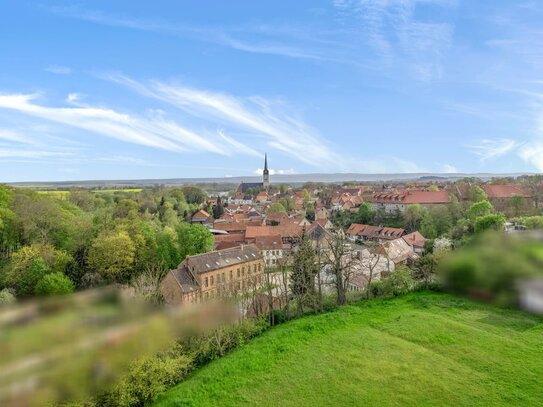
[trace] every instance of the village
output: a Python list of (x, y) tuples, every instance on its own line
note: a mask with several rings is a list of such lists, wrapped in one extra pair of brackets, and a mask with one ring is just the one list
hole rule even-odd
[[(433, 251), (436, 246), (450, 250), (454, 244), (450, 236), (468, 234), (467, 226), (464, 231), (450, 230), (450, 226), (440, 227), (439, 223), (446, 222), (456, 212), (485, 200), (503, 219), (493, 227), (506, 232), (518, 232), (526, 229), (518, 220), (523, 215), (537, 214), (542, 189), (540, 184), (532, 186), (510, 180), (482, 183), (476, 179), (459, 182), (445, 182), (438, 180), (411, 182), (335, 185), (311, 183), (297, 188), (271, 184), (266, 155), (261, 183), (240, 183), (234, 193), (209, 198), (189, 220), (194, 224), (202, 224), (213, 234), (214, 246), (211, 252), (189, 256), (175, 269), (171, 270), (162, 281), (160, 288), (166, 304), (190, 304), (217, 298), (244, 298), (251, 292), (252, 298), (251, 306), (255, 307), (255, 293), (261, 293), (264, 286), (274, 287), (267, 295), (273, 299), (258, 299), (260, 312), (266, 311), (268, 306), (281, 308), (292, 294), (290, 285), (293, 257), (304, 240), (309, 241), (318, 258), (317, 271), (309, 283), (311, 288), (322, 293), (339, 294), (338, 290), (353, 292), (369, 291), (372, 283), (390, 275), (399, 267), (413, 268), (428, 250)], [(330, 273), (330, 266), (335, 261), (341, 263), (341, 269)], [(434, 224), (428, 220), (432, 215)], [(343, 281), (338, 288), (338, 279)]]

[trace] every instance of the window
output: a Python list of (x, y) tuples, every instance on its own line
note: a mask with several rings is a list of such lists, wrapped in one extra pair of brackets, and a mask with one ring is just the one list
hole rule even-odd
[(204, 281), (204, 287), (208, 287), (208, 278), (206, 277)]
[(240, 275), (240, 270), (238, 267), (237, 272), (237, 277), (240, 278), (241, 274)]
[(214, 284), (214, 276), (210, 276), (210, 285), (213, 286)]
[(233, 272), (231, 269), (229, 272), (229, 278), (231, 282), (233, 279)]
[(257, 269), (257, 265), (255, 264), (253, 267), (253, 273), (256, 273)]
[(261, 265), (259, 262), (258, 266), (258, 270), (260, 273), (261, 269)]
[(225, 275), (223, 272), (221, 275), (221, 283), (224, 283), (225, 281)]

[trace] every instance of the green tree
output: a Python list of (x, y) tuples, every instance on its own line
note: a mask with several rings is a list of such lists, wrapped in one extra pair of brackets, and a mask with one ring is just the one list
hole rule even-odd
[(486, 200), (484, 200), (475, 203), (471, 205), (467, 212), (468, 218), (474, 221), (477, 217), (487, 215), (492, 213), (493, 212), (493, 208), (490, 202)]
[(284, 208), (287, 212), (291, 212), (295, 207), (295, 203), (292, 197), (287, 196), (287, 197), (280, 199), (279, 202)]
[(503, 214), (489, 214), (481, 216), (476, 218), (474, 228), (475, 232), (478, 233), (488, 230), (494, 230), (498, 231), (503, 229), (506, 219)]
[(35, 294), (41, 296), (47, 296), (68, 294), (73, 292), (75, 287), (72, 281), (65, 275), (58, 272), (45, 275), (37, 284), (35, 288)]
[(297, 302), (297, 314), (301, 315), (304, 305), (312, 304), (314, 302), (315, 286), (314, 281), (315, 275), (318, 271), (315, 251), (312, 246), (311, 241), (304, 232), (301, 237), (301, 241), (298, 250), (294, 253), (292, 271), (290, 278), (292, 292)]
[(90, 268), (97, 272), (104, 280), (109, 282), (118, 281), (118, 282), (127, 280), (133, 268), (136, 252), (136, 248), (134, 243), (126, 231), (120, 231), (118, 232), (104, 233), (98, 236), (94, 241), (89, 251), (88, 260)]
[(209, 252), (213, 247), (213, 236), (206, 227), (196, 224), (181, 223), (176, 229), (180, 256), (180, 261), (184, 260), (186, 256)]
[(486, 192), (480, 187), (476, 185), (470, 187), (468, 194), (468, 199), (473, 203), (483, 201), (488, 199)]
[(186, 199), (187, 203), (200, 205), (207, 199), (207, 195), (202, 189), (195, 186), (189, 186), (182, 186), (181, 191), (184, 195)]
[(422, 206), (418, 204), (409, 205), (406, 209), (403, 215), (404, 219), (405, 227), (408, 231), (412, 232), (419, 229), (424, 216), (426, 211)]
[(287, 213), (287, 211), (286, 209), (281, 203), (277, 202), (272, 204), (271, 204), (267, 210), (268, 215), (269, 214), (274, 213)]
[(369, 204), (365, 202), (360, 205), (356, 214), (356, 223), (367, 224), (371, 223), (372, 215), (372, 210), (370, 204)]

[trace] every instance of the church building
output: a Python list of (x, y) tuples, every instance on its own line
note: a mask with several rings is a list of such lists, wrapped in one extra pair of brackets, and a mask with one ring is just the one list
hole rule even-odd
[(263, 182), (249, 183), (241, 182), (236, 192), (238, 194), (245, 194), (250, 188), (254, 191), (264, 190), (267, 191), (269, 187), (269, 173), (267, 161), (267, 152), (265, 158), (263, 174)]

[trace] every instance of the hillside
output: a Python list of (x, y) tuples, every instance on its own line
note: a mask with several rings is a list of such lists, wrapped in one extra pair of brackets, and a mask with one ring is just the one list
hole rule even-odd
[(428, 405), (463, 405), (467, 406), (486, 405), (540, 405), (543, 395), (543, 320), (520, 312), (495, 308), (442, 294), (428, 293), (414, 293), (400, 298), (374, 301), (344, 307), (332, 313), (304, 318), (274, 328), (245, 346), (199, 370), (184, 382), (163, 395), (157, 402), (158, 406), (229, 406), (246, 405), (275, 406)]

